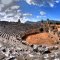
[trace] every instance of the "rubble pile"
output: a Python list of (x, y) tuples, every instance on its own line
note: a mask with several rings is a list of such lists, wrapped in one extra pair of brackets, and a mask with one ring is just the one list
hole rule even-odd
[[(58, 52), (53, 52), (53, 53), (47, 53), (48, 50), (48, 48), (43, 46), (42, 48), (41, 46), (34, 45), (34, 47), (32, 49), (29, 47), (29, 49), (26, 49), (26, 50), (21, 47), (21, 48), (16, 48), (17, 47), (11, 46), (9, 44), (5, 45), (5, 43), (2, 42), (0, 43), (0, 60), (40, 60), (41, 59), (41, 60), (46, 60), (46, 59), (53, 60), (53, 59), (60, 59), (60, 54), (59, 51)], [(36, 51), (36, 49), (38, 48), (38, 51)], [(44, 52), (41, 54), (41, 52)], [(39, 49), (39, 48), (41, 48)], [(34, 50), (35, 50), (35, 51)]]

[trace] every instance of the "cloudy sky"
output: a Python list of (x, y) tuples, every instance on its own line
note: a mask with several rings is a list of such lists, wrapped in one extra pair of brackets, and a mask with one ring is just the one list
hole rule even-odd
[(46, 20), (48, 18), (52, 20), (60, 20), (60, 0), (7, 0), (9, 1), (5, 0), (0, 0), (0, 20), (3, 21), (15, 21), (16, 22), (20, 17), (21, 21), (22, 23), (23, 21), (23, 23), (27, 21), (36, 21), (34, 22), (39, 21), (42, 19)]

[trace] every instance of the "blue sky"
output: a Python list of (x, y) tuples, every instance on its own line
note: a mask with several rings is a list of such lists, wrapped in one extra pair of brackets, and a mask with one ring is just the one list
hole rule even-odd
[(21, 21), (22, 23), (23, 21), (23, 23), (27, 21), (35, 21), (33, 22), (40, 21), (42, 19), (46, 20), (48, 18), (52, 20), (59, 20), (60, 22), (60, 0), (8, 0), (10, 1), (4, 0), (0, 0), (0, 18), (1, 20), (10, 21), (17, 21), (20, 17)]
[[(55, 3), (54, 6), (49, 6), (48, 3), (45, 7), (45, 5), (43, 6), (39, 6), (31, 4), (31, 5), (26, 3), (25, 1), (21, 1), (20, 3), (19, 1), (19, 4), (21, 7), (22, 12), (31, 14), (33, 15), (29, 17), (33, 20), (30, 21), (38, 21), (42, 19), (46, 19), (45, 20), (48, 18), (52, 20), (60, 20), (60, 2)], [(59, 1), (60, 0), (58, 0), (58, 1)], [(52, 4), (53, 4), (53, 3), (52, 2)], [(43, 13), (40, 13), (41, 12)], [(42, 16), (42, 14), (43, 14), (43, 15)]]

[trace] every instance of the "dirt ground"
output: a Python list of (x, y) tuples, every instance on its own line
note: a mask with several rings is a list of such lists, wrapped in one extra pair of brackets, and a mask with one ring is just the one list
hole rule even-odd
[(50, 33), (43, 32), (45, 33), (34, 34), (36, 35), (31, 35), (26, 38), (26, 42), (29, 44), (39, 44), (50, 45), (54, 45), (58, 40), (58, 39), (55, 35), (51, 35)]

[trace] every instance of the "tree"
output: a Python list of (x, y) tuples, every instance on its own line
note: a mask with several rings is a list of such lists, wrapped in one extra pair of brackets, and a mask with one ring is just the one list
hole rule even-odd
[(43, 19), (42, 18), (41, 23), (43, 23)]
[(20, 19), (18, 19), (18, 23), (21, 23)]
[(50, 24), (50, 21), (48, 17), (47, 19), (47, 23)]

